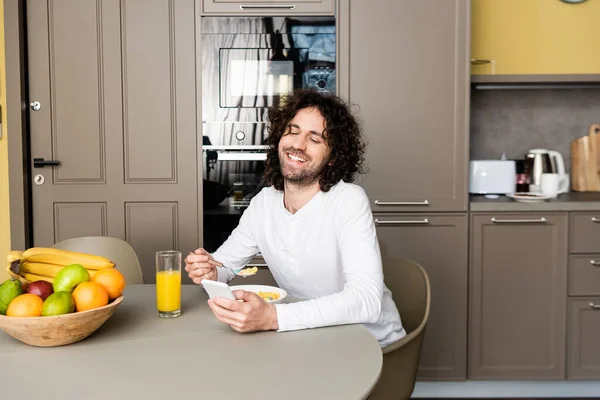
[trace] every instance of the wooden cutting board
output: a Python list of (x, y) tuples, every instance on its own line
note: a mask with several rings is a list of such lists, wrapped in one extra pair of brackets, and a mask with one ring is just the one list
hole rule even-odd
[(574, 191), (589, 192), (600, 191), (600, 124), (593, 124), (590, 127), (588, 136), (579, 138), (571, 142), (571, 186)]

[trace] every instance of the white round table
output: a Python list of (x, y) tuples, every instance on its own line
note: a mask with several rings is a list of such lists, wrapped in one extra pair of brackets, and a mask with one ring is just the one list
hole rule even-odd
[(382, 365), (382, 354), (376, 339), (360, 324), (287, 332), (238, 333), (216, 319), (206, 303), (207, 295), (201, 287), (187, 284), (182, 287), (182, 316), (172, 319), (160, 319), (155, 314), (155, 285), (133, 285), (126, 288), (123, 302), (109, 320), (97, 331), (85, 340), (71, 345), (51, 348), (32, 347), (18, 341), (0, 331), (1, 398), (78, 400), (157, 399), (259, 399), (270, 400), (343, 399), (365, 399), (378, 380)]

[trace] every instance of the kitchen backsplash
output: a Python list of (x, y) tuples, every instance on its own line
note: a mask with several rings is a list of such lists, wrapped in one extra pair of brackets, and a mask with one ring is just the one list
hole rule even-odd
[(570, 170), (570, 141), (588, 134), (589, 125), (600, 122), (600, 89), (479, 90), (473, 89), (471, 93), (471, 120), (470, 159), (499, 159), (504, 151), (509, 159), (522, 158), (530, 148), (544, 148), (559, 151), (564, 157), (567, 170)]

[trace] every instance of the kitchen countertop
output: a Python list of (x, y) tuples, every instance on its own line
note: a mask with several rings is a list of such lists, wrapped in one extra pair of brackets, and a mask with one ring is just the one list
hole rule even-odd
[(568, 192), (560, 195), (555, 199), (539, 203), (522, 203), (505, 196), (501, 196), (497, 199), (488, 199), (481, 195), (470, 195), (470, 212), (489, 212), (504, 211), (508, 212), (529, 211), (533, 212), (538, 211), (596, 211), (600, 212), (600, 192)]

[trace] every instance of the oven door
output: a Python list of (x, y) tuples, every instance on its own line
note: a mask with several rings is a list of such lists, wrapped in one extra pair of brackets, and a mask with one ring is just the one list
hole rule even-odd
[(263, 177), (268, 146), (264, 145), (205, 145), (203, 149), (203, 199), (204, 221), (204, 247), (209, 251), (215, 251), (227, 238), (231, 232), (238, 224), (242, 214), (249, 204), (251, 199), (259, 193), (265, 185)]

